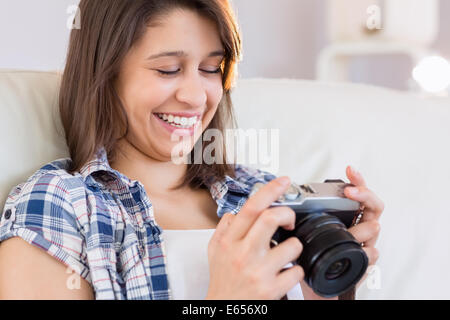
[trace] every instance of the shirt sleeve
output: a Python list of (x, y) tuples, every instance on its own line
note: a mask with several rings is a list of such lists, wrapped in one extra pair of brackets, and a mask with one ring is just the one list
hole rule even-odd
[(91, 283), (87, 264), (85, 251), (83, 247), (85, 242), (74, 211), (69, 190), (60, 176), (47, 173), (34, 178), (13, 188), (8, 197), (1, 216), (0, 225), (0, 243), (12, 237), (19, 237), (29, 243), (43, 250), (72, 269), (68, 273), (75, 272)]

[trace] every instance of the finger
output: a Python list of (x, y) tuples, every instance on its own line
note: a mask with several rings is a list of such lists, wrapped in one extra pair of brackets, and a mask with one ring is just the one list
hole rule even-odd
[(279, 227), (283, 227), (288, 230), (293, 230), (295, 223), (295, 213), (290, 207), (275, 207), (264, 210), (264, 211), (250, 228), (245, 238), (249, 245), (259, 249), (270, 248), (270, 243), (274, 234)]
[(278, 299), (280, 299), (297, 284), (299, 284), (304, 278), (304, 271), (302, 267), (298, 265), (295, 265), (291, 267), (280, 272), (276, 280), (279, 285), (278, 290)]
[(360, 186), (356, 187), (347, 187), (344, 189), (344, 193), (347, 198), (360, 202), (365, 208), (365, 213), (369, 213), (365, 218), (363, 214), (363, 218), (366, 222), (370, 216), (371, 219), (378, 219), (383, 211), (384, 209), (384, 204), (371, 190), (364, 186)]
[(380, 231), (380, 224), (377, 220), (372, 220), (367, 222), (363, 222), (347, 230), (355, 237), (355, 239), (360, 243), (364, 243), (365, 247), (374, 246), (375, 243)]
[(347, 166), (346, 171), (347, 176), (351, 183), (356, 186), (366, 186), (366, 183), (361, 173), (358, 172), (355, 168), (351, 166)]
[(212, 240), (218, 240), (222, 238), (225, 235), (226, 231), (229, 227), (235, 217), (233, 213), (227, 212), (222, 217), (217, 225), (216, 229), (213, 235)]
[(381, 215), (381, 213), (375, 212), (369, 209), (370, 210), (365, 209), (362, 215), (360, 222), (368, 222), (373, 220), (377, 220), (378, 221)]
[[(227, 230), (235, 217), (235, 215), (231, 213), (227, 213), (222, 216), (222, 217), (216, 227), (216, 229), (213, 234), (209, 242), (208, 243), (208, 257), (211, 257), (218, 250), (214, 249), (218, 246), (220, 246), (223, 248), (224, 243), (227, 243), (227, 239), (224, 239)], [(231, 247), (231, 244), (226, 245)]]
[(290, 237), (281, 243), (270, 250), (268, 254), (268, 261), (273, 261), (276, 263), (272, 266), (270, 266), (272, 270), (278, 271), (283, 268), (288, 264), (297, 260), (301, 253), (303, 249), (303, 245), (297, 237)]
[(379, 250), (374, 247), (364, 247), (363, 249), (368, 257), (369, 261), (368, 265), (374, 265), (377, 261), (379, 257)]
[(249, 197), (237, 215), (234, 222), (229, 229), (228, 236), (234, 239), (242, 239), (261, 213), (266, 209), (286, 191), (290, 185), (290, 181), (289, 177), (280, 177), (271, 181), (265, 185), (255, 194)]
[(374, 247), (376, 244), (379, 236), (379, 232), (376, 236), (364, 242), (364, 246), (367, 247)]
[(375, 247), (377, 241), (381, 230), (381, 226), (378, 221), (374, 220), (370, 220), (372, 221), (364, 222), (362, 223), (370, 223), (372, 224), (371, 228), (374, 229), (375, 235), (369, 239), (364, 241), (363, 242), (365, 247)]

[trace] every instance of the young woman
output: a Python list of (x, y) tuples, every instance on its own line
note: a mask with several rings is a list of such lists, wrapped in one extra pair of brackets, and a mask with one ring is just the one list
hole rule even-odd
[[(290, 238), (274, 248), (270, 248), (270, 238), (278, 227), (293, 228), (294, 212), (286, 207), (269, 209), (270, 204), (286, 191), (290, 183), (287, 177), (276, 178), (272, 174), (243, 166), (226, 164), (226, 153), (217, 153), (214, 164), (175, 163), (171, 155), (178, 142), (173, 137), (190, 137), (191, 144), (181, 152), (184, 159), (193, 159), (194, 145), (208, 146), (201, 136), (209, 129), (222, 130), (234, 122), (230, 95), (241, 50), (241, 40), (230, 4), (224, 0), (80, 0), (81, 28), (72, 30), (67, 60), (60, 91), (60, 111), (71, 158), (56, 160), (44, 166), (25, 182), (12, 189), (3, 211), (0, 228), (0, 299), (41, 299), (279, 299), (289, 292), (293, 298), (319, 299), (304, 282), (302, 267), (294, 266), (282, 272), (283, 267), (301, 254), (302, 245), (298, 239)], [(349, 230), (363, 246), (372, 265), (378, 257), (375, 245), (379, 232), (379, 219), (384, 204), (366, 186), (362, 175), (347, 167), (347, 177), (357, 187), (345, 189), (346, 196), (362, 203), (366, 207), (361, 223)], [(253, 185), (258, 182), (266, 184), (259, 192), (248, 197)]]

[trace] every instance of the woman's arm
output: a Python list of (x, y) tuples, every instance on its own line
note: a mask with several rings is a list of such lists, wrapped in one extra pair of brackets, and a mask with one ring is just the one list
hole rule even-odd
[(14, 237), (5, 241), (0, 244), (0, 300), (6, 299), (11, 300), (17, 299), (26, 300), (34, 299), (47, 300), (51, 299), (66, 300), (83, 300), (94, 299), (94, 294), (92, 288), (88, 282), (64, 264), (52, 257), (44, 251), (30, 244), (18, 237)]

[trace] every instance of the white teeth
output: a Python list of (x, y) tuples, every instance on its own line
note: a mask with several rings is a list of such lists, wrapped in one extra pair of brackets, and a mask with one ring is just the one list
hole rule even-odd
[(176, 116), (164, 114), (157, 114), (158, 117), (169, 123), (174, 126), (181, 128), (189, 128), (196, 124), (198, 120), (199, 120), (197, 116), (189, 118)]

